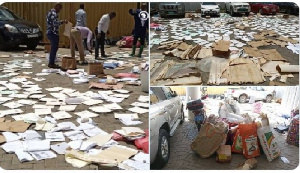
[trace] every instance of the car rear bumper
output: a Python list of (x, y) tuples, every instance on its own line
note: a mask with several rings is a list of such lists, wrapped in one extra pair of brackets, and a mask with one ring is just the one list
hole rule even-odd
[(201, 15), (219, 15), (220, 14), (220, 10), (208, 9), (206, 10), (201, 10)]
[(14, 45), (25, 45), (29, 43), (37, 43), (43, 40), (43, 36), (42, 32), (39, 32), (34, 34), (16, 33), (5, 32), (3, 33), (5, 44)]

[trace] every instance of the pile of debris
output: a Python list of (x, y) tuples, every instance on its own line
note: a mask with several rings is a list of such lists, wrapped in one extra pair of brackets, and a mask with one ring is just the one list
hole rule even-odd
[[(298, 33), (299, 26), (297, 24), (296, 17), (288, 20), (284, 19), (280, 16), (272, 17), (259, 16), (239, 19), (237, 18), (230, 18), (226, 15), (219, 18), (213, 18), (206, 20), (191, 21), (187, 19), (175, 19), (169, 20), (170, 33), (166, 32), (150, 34), (153, 39), (151, 44), (152, 50), (151, 54), (155, 51), (153, 46), (157, 45), (156, 50), (165, 50), (161, 55), (161, 61), (151, 60), (156, 62), (151, 62), (151, 76), (152, 85), (180, 85), (179, 81), (191, 80), (187, 77), (194, 77), (197, 73), (198, 83), (194, 82), (188, 83), (183, 82), (182, 85), (189, 85), (205, 83), (210, 85), (231, 84), (245, 84), (243, 83), (258, 84), (270, 81), (269, 85), (285, 85), (287, 78), (291, 78), (295, 79), (293, 74), (299, 74), (299, 65), (289, 63), (289, 59), (284, 58), (276, 47), (279, 46), (287, 51), (290, 50), (297, 55), (299, 54)], [(207, 81), (201, 81), (202, 68), (196, 68), (191, 75), (185, 73), (185, 78), (180, 77), (176, 83), (174, 78), (171, 82), (168, 78), (163, 77), (169, 69), (175, 64), (182, 63), (185, 59), (184, 64), (190, 63), (192, 67), (199, 62), (199, 64), (203, 63), (204, 59), (209, 59), (210, 63), (209, 77)], [(227, 59), (227, 62), (223, 60), (216, 60), (215, 57)], [(157, 73), (162, 73), (156, 78), (152, 79)], [(170, 63), (172, 57), (177, 63)], [(181, 25), (185, 25), (185, 29), (182, 29)]]

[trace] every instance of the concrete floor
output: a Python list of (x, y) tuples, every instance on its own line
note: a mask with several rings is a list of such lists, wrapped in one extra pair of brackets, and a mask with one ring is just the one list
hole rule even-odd
[[(59, 155), (55, 158), (38, 161), (33, 161), (21, 163), (18, 159), (15, 154), (8, 154), (0, 147), (0, 167), (4, 169), (15, 170), (24, 169), (45, 170), (69, 170), (73, 169), (80, 170), (112, 169), (119, 169), (115, 167), (101, 167), (96, 164), (91, 164), (82, 168), (75, 168), (70, 163), (66, 163), (64, 155)], [(51, 74), (47, 76), (42, 76), (46, 79), (45, 81), (37, 82), (31, 79), (28, 80), (37, 84), (43, 89), (42, 91), (47, 94), (47, 98), (52, 96), (48, 94), (49, 93), (45, 88), (57, 87), (57, 86), (74, 89), (80, 92), (92, 91), (97, 93), (98, 89), (88, 89), (89, 84), (79, 84), (77, 85), (73, 84), (72, 79), (66, 76), (62, 76), (58, 74)], [(120, 129), (125, 125), (114, 118), (114, 112), (104, 114), (100, 114), (100, 116), (92, 119), (97, 123), (99, 128), (109, 133), (113, 133), (113, 130)], [(115, 112), (124, 113), (131, 113), (127, 109), (133, 106), (129, 105), (137, 100), (140, 95), (147, 95), (149, 94), (141, 91), (141, 86), (124, 85), (123, 89), (131, 91), (131, 96), (119, 105), (124, 109)], [(46, 58), (40, 58), (43, 63), (34, 63), (32, 69), (21, 69), (20, 73), (26, 71), (31, 71), (34, 73), (28, 76), (34, 77), (34, 74), (40, 72), (44, 69), (48, 68)], [(142, 129), (148, 129), (148, 113), (138, 114), (143, 123), (136, 126)], [(27, 50), (21, 47), (13, 51), (5, 52), (0, 52), (0, 54), (14, 54), (23, 55), (23, 50)], [(104, 70), (106, 74), (113, 74), (123, 72), (130, 72), (132, 68), (131, 67), (123, 70)], [(146, 61), (147, 58), (129, 58), (131, 62), (138, 65), (142, 62)], [(69, 113), (73, 116), (71, 119), (62, 120), (58, 120), (58, 122), (66, 121), (70, 121), (76, 124), (76, 118), (79, 117), (72, 112)], [(79, 112), (85, 110), (89, 107), (83, 104), (82, 104), (77, 106), (75, 112)], [(26, 113), (29, 113), (33, 111), (32, 106), (25, 106), (20, 108)], [(106, 48), (107, 53), (114, 51), (115, 52), (125, 51), (113, 46), (112, 48)], [(133, 143), (119, 142), (119, 144), (136, 149)], [(58, 54), (70, 54), (70, 50), (66, 49), (60, 48)], [(37, 54), (44, 54), (43, 47), (39, 47), (35, 52)], [(0, 62), (6, 62), (13, 59), (11, 58), (0, 58)], [(79, 64), (77, 68), (83, 68), (87, 71), (88, 66), (80, 66)], [(0, 110), (5, 110), (9, 109), (0, 104)], [(5, 118), (9, 120), (13, 120), (8, 114)], [(60, 106), (56, 106), (52, 111), (57, 111)], [(31, 57), (26, 57), (17, 59), (34, 59)], [(89, 80), (95, 82), (99, 80), (99, 78)], [(32, 124), (28, 129), (32, 129), (36, 126)], [(8, 80), (7, 78), (3, 78), (0, 80)], [(4, 66), (0, 65), (0, 70)], [(46, 104), (41, 102), (38, 104)], [(4, 73), (0, 72), (1, 76)], [(148, 54), (146, 50), (144, 53)], [(68, 142), (67, 137), (66, 140)]]

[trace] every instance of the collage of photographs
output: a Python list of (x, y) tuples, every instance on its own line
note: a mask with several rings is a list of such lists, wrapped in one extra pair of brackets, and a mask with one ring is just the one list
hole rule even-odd
[(236, 1), (230, 2), (188, 1), (176, 2), (165, 0), (166, 2), (148, 1), (37, 2), (31, 1), (25, 2), (0, 2), (0, 170), (100, 170), (105, 172), (124, 170), (144, 172), (162, 172), (173, 170), (297, 170), (299, 163), (299, 113), (300, 101), (299, 78), (299, 7), (295, 1), (271, 2), (246, 2)]

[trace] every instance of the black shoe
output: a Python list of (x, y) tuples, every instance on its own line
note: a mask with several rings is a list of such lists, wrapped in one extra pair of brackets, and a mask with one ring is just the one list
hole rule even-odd
[(58, 69), (60, 68), (60, 66), (55, 64), (48, 64), (48, 66), (49, 68)]
[(107, 58), (109, 56), (106, 55), (104, 55), (100, 57), (104, 58)]
[(101, 58), (97, 57), (95, 57), (95, 60), (101, 60)]
[(87, 65), (89, 63), (85, 60), (83, 61), (79, 61), (79, 64), (82, 65)]

